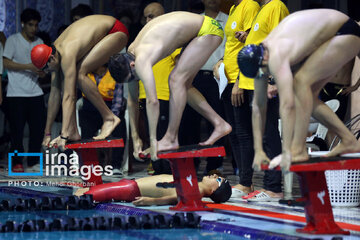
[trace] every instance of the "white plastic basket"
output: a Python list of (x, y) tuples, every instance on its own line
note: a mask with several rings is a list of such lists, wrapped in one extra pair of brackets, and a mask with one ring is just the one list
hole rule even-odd
[(326, 170), (325, 173), (328, 188), (331, 204), (332, 206), (345, 207), (355, 207), (360, 205), (360, 170)]

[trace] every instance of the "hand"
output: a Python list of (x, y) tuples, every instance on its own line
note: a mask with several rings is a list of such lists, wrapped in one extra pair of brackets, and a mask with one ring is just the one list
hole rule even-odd
[(60, 149), (60, 151), (64, 151), (66, 148), (65, 149), (66, 139), (61, 138), (61, 136), (58, 136), (58, 137), (52, 140), (49, 145), (50, 148), (55, 147), (56, 149), (56, 147)]
[(158, 143), (156, 139), (150, 139), (150, 152), (151, 160), (154, 161), (158, 160), (157, 155), (157, 143)]
[(243, 31), (238, 31), (240, 32), (235, 32), (235, 38), (237, 38), (240, 42), (245, 43), (246, 39), (248, 35), (248, 33)]
[(142, 154), (144, 154), (142, 150), (143, 144), (141, 139), (139, 138), (134, 139), (133, 137), (133, 149), (134, 147), (133, 154), (134, 158), (138, 160), (141, 160), (139, 155)]
[(47, 74), (43, 71), (38, 71), (37, 73), (40, 78), (44, 78), (46, 75)]
[(44, 135), (42, 143), (42, 146), (45, 148), (49, 148), (51, 139), (51, 135)]
[(278, 92), (278, 90), (276, 86), (274, 85), (272, 85), (268, 84), (267, 93), (268, 98), (271, 99), (277, 96)]
[(218, 80), (220, 80), (219, 69), (220, 66), (223, 61), (224, 60), (219, 60), (213, 67), (213, 73), (214, 77)]
[(351, 86), (344, 88), (343, 89), (340, 94), (342, 95), (346, 95), (347, 96), (358, 89), (358, 86), (354, 85), (352, 86)]
[(241, 106), (244, 102), (244, 89), (238, 88), (238, 85), (236, 84), (235, 83), (232, 90), (231, 101), (233, 106), (236, 107)]
[(261, 171), (261, 164), (268, 164), (270, 163), (270, 159), (267, 156), (264, 151), (256, 151), (255, 154), (253, 163), (252, 168), (253, 166), (254, 171)]
[(146, 197), (135, 197), (135, 199), (132, 203), (136, 206), (149, 206), (154, 204), (153, 199), (154, 198)]

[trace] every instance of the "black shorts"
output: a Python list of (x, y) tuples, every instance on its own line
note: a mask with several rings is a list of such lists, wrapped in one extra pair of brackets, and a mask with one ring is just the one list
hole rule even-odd
[(354, 35), (360, 37), (360, 27), (354, 20), (350, 19), (348, 21), (344, 23), (342, 27), (340, 28), (336, 34), (337, 35)]

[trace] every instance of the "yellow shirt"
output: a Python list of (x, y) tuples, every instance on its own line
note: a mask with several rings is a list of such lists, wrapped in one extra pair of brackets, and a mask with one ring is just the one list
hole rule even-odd
[(250, 29), (254, 18), (258, 12), (260, 7), (256, 1), (250, 0), (243, 0), (238, 6), (233, 5), (230, 10), (228, 19), (225, 28), (226, 42), (225, 47), (224, 58), (225, 72), (229, 83), (233, 83), (235, 82), (239, 72), (237, 61), (237, 56), (239, 51), (245, 44), (241, 42), (235, 37), (235, 32), (244, 31)]
[[(109, 70), (107, 70), (105, 74), (101, 79), (98, 86), (97, 86), (100, 93), (102, 97), (105, 101), (109, 101), (113, 99), (116, 82), (115, 81), (110, 74)], [(88, 76), (95, 84), (97, 84), (93, 73), (89, 73)], [(83, 92), (83, 96), (86, 97), (84, 94)]]
[[(253, 22), (250, 32), (246, 40), (245, 45), (252, 44), (260, 44), (268, 35), (280, 22), (280, 21), (290, 14), (285, 4), (280, 0), (273, 0), (270, 2), (262, 6), (258, 14)], [(248, 78), (241, 74), (240, 73), (239, 84), (239, 88), (248, 89), (254, 90), (254, 79)]]
[[(181, 49), (181, 48), (175, 50), (172, 54), (163, 59), (158, 62), (152, 67), (155, 80), (157, 96), (159, 100), (164, 100), (168, 101), (169, 99), (169, 89), (168, 80), (169, 76), (175, 65), (175, 60), (176, 56), (180, 53)], [(146, 99), (146, 95), (143, 83), (139, 80), (139, 99)]]

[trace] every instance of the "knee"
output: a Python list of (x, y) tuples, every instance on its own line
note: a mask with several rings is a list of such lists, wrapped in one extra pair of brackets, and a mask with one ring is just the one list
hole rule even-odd
[(177, 72), (172, 72), (169, 77), (169, 88), (172, 89), (178, 89), (185, 86), (185, 81), (184, 81), (186, 78), (185, 74), (184, 74)]

